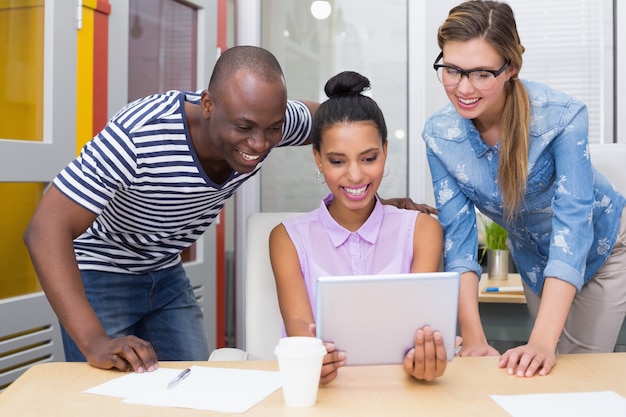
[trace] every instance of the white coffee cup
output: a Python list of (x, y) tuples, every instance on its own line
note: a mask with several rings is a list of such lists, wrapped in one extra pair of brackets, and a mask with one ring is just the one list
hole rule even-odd
[(279, 342), (274, 351), (278, 359), (279, 370), (281, 375), (283, 396), (286, 405), (296, 407), (309, 407), (316, 403), (322, 365), (324, 356), (327, 352), (322, 340), (314, 337), (295, 336), (282, 338)]

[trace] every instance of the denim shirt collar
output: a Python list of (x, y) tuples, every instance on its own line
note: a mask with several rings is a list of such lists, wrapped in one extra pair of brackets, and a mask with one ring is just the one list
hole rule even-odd
[(472, 120), (468, 119), (465, 119), (466, 127), (468, 131), (468, 137), (473, 148), (477, 158), (480, 158), (486, 155), (490, 151), (494, 150), (499, 151), (500, 147), (500, 142), (498, 141), (493, 148), (486, 144), (482, 139)]

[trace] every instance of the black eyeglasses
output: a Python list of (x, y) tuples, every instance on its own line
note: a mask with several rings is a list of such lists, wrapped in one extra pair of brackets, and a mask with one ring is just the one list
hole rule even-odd
[(472, 85), (479, 90), (487, 90), (494, 87), (497, 77), (508, 68), (511, 62), (507, 60), (500, 69), (496, 70), (481, 69), (471, 70), (466, 70), (456, 67), (437, 63), (443, 58), (443, 52), (441, 52), (436, 59), (433, 65), (439, 80), (444, 86), (452, 87), (460, 84), (462, 77), (466, 76)]

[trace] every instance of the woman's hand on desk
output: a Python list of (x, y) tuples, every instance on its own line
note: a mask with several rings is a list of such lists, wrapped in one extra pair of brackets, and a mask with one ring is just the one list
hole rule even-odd
[(158, 361), (156, 353), (150, 343), (135, 336), (125, 336), (123, 337), (98, 341), (92, 344), (90, 351), (85, 355), (89, 364), (95, 367), (103, 369), (117, 369), (123, 371), (132, 371), (140, 373), (146, 371), (153, 371), (158, 369)]
[(427, 326), (416, 331), (414, 338), (415, 346), (406, 355), (403, 363), (405, 372), (410, 375), (419, 380), (431, 381), (438, 377), (443, 375), (447, 364), (447, 357), (444, 344), (443, 339), (440, 333), (432, 330), (431, 326)]
[(506, 367), (509, 374), (521, 377), (532, 377), (537, 373), (541, 375), (547, 375), (556, 363), (556, 347), (560, 336), (563, 330), (571, 305), (576, 294), (576, 288), (568, 282), (554, 277), (547, 277), (543, 287), (539, 311), (529, 339), (528, 344), (510, 349), (502, 355), (499, 364), (501, 368)]
[(532, 377), (537, 373), (543, 376), (549, 373), (556, 362), (556, 356), (554, 352), (554, 347), (547, 346), (539, 344), (534, 344), (529, 341), (529, 344), (507, 350), (501, 357), (499, 363), (500, 368), (507, 368), (508, 375), (516, 375), (519, 377)]

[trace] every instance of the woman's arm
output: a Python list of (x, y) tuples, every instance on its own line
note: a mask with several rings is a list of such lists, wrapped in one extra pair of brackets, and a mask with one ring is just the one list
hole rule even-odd
[[(310, 300), (302, 274), (298, 256), (296, 249), (284, 226), (280, 224), (271, 231), (269, 246), (271, 263), (276, 283), (279, 304), (285, 327), (288, 336), (315, 336), (315, 325)], [(330, 382), (336, 378), (338, 369), (346, 364), (346, 352), (337, 351), (333, 343), (324, 342), (328, 353), (324, 357), (320, 381), (325, 384)]]
[(531, 377), (536, 374), (547, 375), (556, 363), (556, 348), (577, 290), (581, 288), (584, 282), (583, 273), (589, 251), (593, 244), (594, 235), (592, 219), (592, 211), (596, 203), (594, 195), (593, 173), (588, 152), (588, 116), (586, 107), (582, 103), (577, 106), (572, 105), (565, 110), (561, 116), (565, 126), (552, 141), (550, 153), (555, 165), (554, 174), (556, 181), (554, 196), (551, 201), (552, 217), (550, 243), (548, 261), (543, 273), (546, 278), (543, 285), (538, 313), (528, 343), (505, 352), (500, 359), (500, 367), (506, 367), (509, 374), (514, 374), (520, 377)]
[(502, 355), (499, 364), (501, 368), (507, 368), (508, 374), (520, 377), (532, 377), (537, 373), (543, 376), (549, 373), (556, 362), (556, 357), (555, 353), (558, 340), (563, 330), (567, 316), (576, 293), (576, 288), (568, 282), (552, 277), (548, 277), (544, 284), (540, 305), (536, 321), (527, 344), (509, 350)]
[(466, 272), (461, 274), (460, 280), (459, 305), (458, 309), (459, 325), (463, 339), (462, 346), (458, 356), (496, 356), (500, 353), (488, 344), (482, 325), (478, 305), (479, 280), (477, 276), (474, 272)]
[(458, 314), (460, 331), (464, 341), (459, 356), (476, 356), (499, 355), (498, 351), (488, 345), (481, 321), (478, 306), (478, 287), (480, 266), (477, 261), (478, 252), (475, 209), (469, 198), (463, 193), (454, 176), (450, 174), (444, 164), (432, 150), (428, 149), (427, 155), (433, 181), (433, 187), (437, 199), (438, 211), (438, 218), (444, 229), (444, 245), (446, 261), (446, 270), (453, 271), (461, 271)]
[(296, 249), (284, 226), (280, 224), (270, 232), (269, 244), (270, 258), (276, 284), (279, 305), (286, 331), (288, 336), (311, 336), (308, 326), (314, 322), (310, 301), (301, 269)]
[(438, 271), (440, 267), (443, 250), (443, 231), (441, 225), (437, 219), (428, 215), (419, 214), (416, 218), (413, 243), (413, 259), (411, 267), (411, 272), (429, 272)]
[[(404, 359), (403, 366), (406, 373), (419, 380), (431, 381), (444, 374), (447, 364), (447, 356), (442, 336), (437, 330), (425, 325), (414, 333), (414, 347), (407, 354)], [(443, 233), (442, 228), (438, 220), (428, 215), (419, 214), (416, 219), (413, 238), (413, 259), (410, 272), (430, 272), (439, 271), (443, 246)]]

